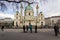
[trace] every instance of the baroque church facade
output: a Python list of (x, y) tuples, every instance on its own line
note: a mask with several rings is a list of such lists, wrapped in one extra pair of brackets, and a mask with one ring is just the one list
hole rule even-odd
[(22, 16), (22, 13), (23, 9), (22, 11), (23, 7), (21, 3), (20, 11), (21, 9), (20, 13), (17, 11), (14, 17), (15, 17), (14, 22), (14, 27), (18, 27), (16, 26), (21, 27), (23, 27), (24, 24), (25, 26), (30, 24), (29, 23), (31, 23), (31, 25), (35, 26), (36, 25), (39, 27), (43, 25), (45, 25), (44, 16), (43, 12), (38, 13), (39, 6), (37, 4), (36, 6), (36, 10), (37, 14), (36, 12), (37, 16), (34, 16), (34, 12), (33, 7), (30, 7), (32, 6), (28, 4), (28, 6), (26, 6), (24, 12), (24, 16)]

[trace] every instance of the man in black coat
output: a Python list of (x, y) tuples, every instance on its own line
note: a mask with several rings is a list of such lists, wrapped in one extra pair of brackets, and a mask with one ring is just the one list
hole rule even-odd
[(58, 36), (59, 31), (59, 27), (55, 24), (54, 28), (55, 36)]
[(3, 27), (2, 25), (1, 30), (4, 31), (3, 28), (4, 30), (4, 25)]
[(25, 25), (23, 25), (23, 31), (25, 34)]
[(35, 33), (37, 33), (37, 24), (35, 27)]

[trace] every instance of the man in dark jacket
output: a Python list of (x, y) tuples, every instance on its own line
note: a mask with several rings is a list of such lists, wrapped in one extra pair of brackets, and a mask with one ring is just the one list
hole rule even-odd
[(55, 24), (54, 28), (55, 36), (58, 36), (59, 31), (59, 27)]
[(4, 31), (3, 28), (4, 30), (4, 25), (3, 27), (2, 25), (1, 30)]
[(37, 33), (37, 24), (35, 27), (35, 33)]
[(23, 31), (25, 34), (25, 25), (23, 25)]

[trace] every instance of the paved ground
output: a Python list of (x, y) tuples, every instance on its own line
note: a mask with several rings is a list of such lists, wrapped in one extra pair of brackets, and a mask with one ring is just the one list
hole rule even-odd
[(33, 28), (33, 33), (27, 32), (29, 33), (25, 33), (21, 32), (24, 30), (20, 29), (4, 29), (3, 33), (0, 28), (0, 40), (60, 40), (60, 35), (56, 37), (55, 38), (53, 29), (38, 29), (38, 33), (34, 33), (34, 29)]

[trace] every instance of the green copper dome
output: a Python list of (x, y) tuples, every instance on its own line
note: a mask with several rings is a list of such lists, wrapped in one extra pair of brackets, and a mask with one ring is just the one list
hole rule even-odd
[(30, 6), (26, 6), (28, 7), (25, 7), (25, 11), (28, 10), (32, 10), (34, 9)]

